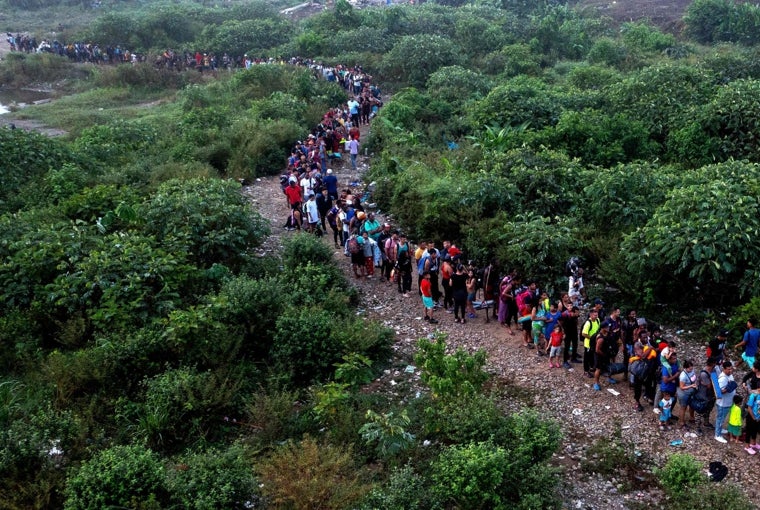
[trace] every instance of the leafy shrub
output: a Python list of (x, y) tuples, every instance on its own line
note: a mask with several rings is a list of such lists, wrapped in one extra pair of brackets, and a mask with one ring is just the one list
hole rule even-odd
[(234, 56), (242, 55), (248, 51), (257, 56), (264, 50), (285, 43), (291, 39), (294, 28), (287, 20), (276, 18), (250, 19), (243, 20), (235, 19), (227, 20), (218, 25), (214, 24), (206, 25), (200, 38), (206, 42), (208, 50), (216, 53), (218, 57), (224, 53)]
[(705, 476), (702, 472), (701, 465), (689, 454), (676, 454), (670, 455), (664, 467), (656, 471), (656, 475), (668, 495), (674, 499), (680, 499), (705, 482)]
[(362, 471), (356, 468), (351, 457), (352, 449), (324, 444), (320, 444), (308, 437), (298, 443), (290, 442), (278, 448), (265, 460), (256, 467), (262, 483), (261, 491), (266, 500), (268, 506), (278, 509), (310, 510), (316, 508), (349, 508), (358, 503), (369, 490), (369, 485), (362, 481)]
[(248, 355), (253, 355), (256, 360), (264, 357), (271, 345), (277, 317), (283, 313), (287, 300), (287, 296), (280, 280), (273, 278), (263, 278), (255, 279), (245, 276), (239, 276), (225, 282), (214, 300), (214, 317), (225, 324), (234, 325), (243, 329), (245, 337), (242, 349)]
[(497, 407), (494, 398), (478, 393), (447, 398), (443, 401), (434, 401), (426, 407), (423, 420), (426, 433), (434, 437), (438, 437), (446, 444), (466, 444), (472, 442), (492, 441), (495, 445), (507, 447), (512, 439), (511, 423), (501, 410)]
[(488, 78), (479, 73), (464, 68), (460, 66), (453, 66), (449, 67), (444, 67), (431, 74), (427, 82), (427, 90), (431, 97), (445, 101), (454, 104), (462, 104), (474, 98), (479, 98), (486, 94), (490, 86), (490, 82)]
[(167, 471), (167, 486), (172, 497), (188, 510), (225, 509), (238, 509), (249, 508), (250, 504), (258, 499), (256, 480), (254, 476), (250, 453), (239, 444), (234, 444), (224, 449), (211, 448), (207, 450), (182, 456), (176, 460), (174, 466)]
[(415, 356), (415, 363), (421, 368), (421, 378), (431, 389), (435, 396), (446, 398), (477, 393), (490, 376), (483, 370), (486, 360), (486, 352), (478, 351), (474, 354), (469, 354), (460, 348), (452, 355), (446, 355), (446, 334), (437, 334), (433, 341), (423, 338), (417, 342), (418, 352)]
[(456, 44), (450, 39), (437, 35), (422, 33), (421, 35), (405, 36), (399, 39), (385, 56), (382, 62), (382, 72), (386, 79), (399, 83), (422, 87), (433, 72), (445, 66), (457, 65), (461, 63), (461, 54)]
[(333, 365), (340, 360), (343, 347), (333, 334), (342, 326), (335, 323), (333, 315), (321, 309), (301, 307), (278, 317), (271, 353), (271, 358), (280, 373), (288, 374), (291, 381), (300, 386), (306, 385), (319, 378), (324, 377), (331, 373)]
[(187, 181), (173, 180), (163, 184), (153, 196), (142, 206), (142, 212), (147, 224), (147, 229), (165, 249), (180, 253), (185, 253), (201, 267), (209, 267), (215, 263), (221, 263), (234, 267), (246, 258), (247, 250), (260, 243), (267, 231), (264, 220), (251, 209), (251, 205), (240, 193), (239, 184), (232, 181), (223, 181), (215, 179), (195, 179)]
[[(737, 286), (741, 282), (747, 282), (745, 274), (748, 267), (755, 267), (757, 254), (753, 238), (745, 233), (759, 227), (760, 207), (756, 182), (759, 167), (754, 164), (731, 162), (704, 168), (702, 172), (721, 176), (722, 181), (709, 178), (700, 183), (686, 183), (668, 193), (667, 198), (646, 224), (625, 237), (622, 244), (629, 270), (644, 281), (653, 277), (662, 278), (657, 288), (663, 290), (675, 282), (666, 275), (671, 275), (682, 282), (704, 288), (705, 295), (720, 299), (737, 291), (726, 291), (726, 286)], [(738, 289), (741, 294), (756, 292), (756, 287), (749, 285)]]
[(179, 256), (170, 255), (163, 249), (155, 247), (154, 240), (136, 234), (112, 234), (98, 240), (88, 255), (74, 261), (70, 271), (62, 272), (47, 287), (46, 301), (56, 306), (47, 312), (53, 316), (80, 313), (96, 327), (105, 330), (117, 328), (128, 328), (147, 324), (156, 318), (163, 317), (180, 304), (182, 300), (183, 290), (190, 290), (197, 277), (197, 270)]
[(518, 76), (492, 89), (486, 97), (475, 105), (471, 113), (472, 123), (477, 126), (495, 125), (504, 127), (511, 126), (518, 126), (527, 122), (531, 129), (540, 129), (548, 125), (553, 125), (559, 117), (562, 106), (556, 93), (550, 89), (547, 85), (535, 78), (524, 76)]
[(13, 212), (21, 208), (25, 205), (18, 192), (26, 185), (37, 186), (41, 183), (41, 178), (47, 174), (49, 170), (69, 164), (77, 165), (78, 160), (74, 153), (62, 142), (40, 134), (19, 129), (0, 129), (0, 151), (3, 155), (3, 171), (0, 175), (0, 212)]
[(369, 421), (359, 429), (359, 433), (368, 445), (376, 444), (376, 452), (380, 459), (387, 459), (411, 447), (414, 441), (414, 435), (406, 430), (410, 424), (410, 420), (405, 409), (397, 415), (393, 412), (379, 414), (369, 409), (365, 415)]
[(251, 108), (251, 114), (255, 117), (265, 120), (272, 120), (285, 119), (300, 124), (304, 123), (304, 116), (306, 108), (306, 102), (297, 98), (291, 94), (275, 91), (267, 98), (253, 101)]
[(400, 468), (393, 468), (388, 480), (383, 486), (372, 490), (360, 507), (363, 510), (419, 510), (427, 507), (429, 495), (423, 476), (416, 472), (412, 466), (407, 465)]
[(334, 251), (327, 245), (319, 239), (313, 236), (294, 236), (284, 240), (281, 256), (286, 269), (296, 272), (304, 266), (308, 264), (312, 264), (317, 266), (326, 265), (334, 265)]
[(138, 431), (149, 443), (159, 449), (170, 449), (186, 444), (192, 439), (215, 439), (223, 422), (222, 418), (241, 405), (236, 396), (242, 382), (235, 375), (221, 371), (200, 371), (190, 368), (173, 369), (144, 381), (146, 396), (139, 418)]
[(576, 65), (568, 72), (567, 77), (568, 82), (577, 88), (585, 90), (590, 89), (600, 89), (617, 82), (621, 80), (621, 75), (615, 70), (606, 66), (596, 65)]
[(256, 428), (255, 440), (264, 445), (283, 441), (297, 436), (301, 429), (302, 408), (298, 392), (285, 390), (268, 390), (260, 389), (245, 399), (245, 413), (246, 421)]
[(287, 119), (263, 120), (256, 119), (241, 121), (232, 126), (230, 145), (232, 149), (227, 170), (230, 175), (236, 177), (250, 178), (259, 176), (280, 174), (283, 169), (293, 141), (301, 137), (304, 131), (303, 127)]
[(152, 450), (136, 445), (130, 446), (116, 446), (100, 451), (69, 476), (66, 492), (65, 510), (99, 510), (110, 506), (127, 507), (134, 507), (151, 502), (162, 504), (166, 502), (165, 470), (158, 457)]
[(629, 22), (623, 24), (620, 29), (625, 46), (630, 49), (645, 53), (661, 52), (666, 49), (676, 45), (676, 38), (671, 34), (665, 34), (656, 27), (644, 22)]
[(507, 488), (505, 482), (505, 472), (508, 468), (510, 459), (506, 450), (489, 442), (447, 447), (432, 466), (433, 494), (445, 505), (453, 505), (460, 508), (481, 509), (503, 509), (508, 508)]
[(647, 159), (656, 153), (656, 145), (650, 142), (649, 135), (644, 124), (629, 118), (623, 114), (608, 115), (595, 110), (588, 109), (581, 111), (566, 111), (562, 113), (554, 129), (549, 132), (549, 137), (554, 139), (553, 147), (565, 150), (570, 157), (579, 158), (585, 164), (606, 167), (619, 163)]
[(151, 126), (138, 122), (129, 122), (118, 120), (105, 125), (94, 126), (83, 130), (74, 143), (74, 148), (85, 157), (104, 165), (117, 168), (132, 162), (154, 144), (158, 134)]

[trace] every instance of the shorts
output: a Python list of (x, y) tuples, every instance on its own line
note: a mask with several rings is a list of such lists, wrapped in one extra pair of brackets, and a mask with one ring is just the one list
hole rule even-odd
[(474, 302), (476, 299), (476, 293), (468, 293), (467, 297), (467, 301), (472, 302)]
[(730, 425), (730, 423), (727, 427), (728, 433), (732, 435), (733, 436), (737, 436), (737, 437), (741, 435), (741, 426), (739, 425)]
[(563, 346), (552, 346), (550, 349), (550, 357), (558, 357), (562, 354), (563, 350)]
[(351, 260), (352, 264), (357, 264), (355, 265), (363, 266), (365, 263), (365, 257), (363, 253), (359, 252), (360, 253), (351, 254)]
[(600, 355), (595, 352), (594, 356), (595, 364), (595, 369), (603, 372), (607, 371), (610, 362), (607, 356)]
[(750, 369), (754, 365), (756, 357), (752, 356), (753, 357), (748, 356), (744, 353), (742, 353), (741, 357), (747, 364)]
[(676, 391), (678, 404), (683, 408), (687, 407), (692, 397), (696, 390), (691, 390), (687, 392), (682, 391), (680, 388)]
[(433, 309), (434, 307), (434, 302), (432, 297), (422, 296), (422, 300), (423, 304), (426, 309)]

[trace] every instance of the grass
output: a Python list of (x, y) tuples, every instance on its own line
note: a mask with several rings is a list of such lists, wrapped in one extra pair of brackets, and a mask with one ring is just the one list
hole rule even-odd
[(50, 103), (30, 106), (8, 115), (8, 119), (33, 120), (49, 127), (59, 128), (68, 132), (70, 137), (75, 137), (84, 129), (91, 126), (109, 123), (115, 119), (129, 119), (148, 118), (159, 114), (169, 107), (160, 103), (173, 101), (175, 91), (149, 92), (124, 88), (101, 88), (63, 97)]

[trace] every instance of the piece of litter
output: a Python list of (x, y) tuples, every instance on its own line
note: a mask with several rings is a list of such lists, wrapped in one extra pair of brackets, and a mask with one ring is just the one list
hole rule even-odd
[(630, 429), (632, 427), (629, 425), (624, 425), (626, 426), (622, 426), (621, 429), (624, 430)]
[(684, 437), (692, 438), (696, 438), (699, 436), (695, 433), (691, 432), (686, 432), (688, 433), (684, 434)]
[(391, 380), (390, 383), (390, 385), (394, 386), (398, 384), (397, 383), (395, 380)]
[(582, 409), (578, 408), (574, 408), (572, 412), (573, 415), (578, 416), (582, 415), (583, 412)]
[(605, 406), (605, 409), (608, 410), (612, 407), (609, 406)]
[(404, 371), (407, 373), (414, 373), (416, 367), (412, 365), (407, 365), (407, 366)]
[(619, 396), (620, 394), (621, 393), (613, 389), (609, 388), (606, 390), (613, 395), (615, 396)]
[(670, 445), (675, 447), (682, 446), (684, 442), (680, 439), (676, 439), (678, 440), (674, 440), (669, 443)]

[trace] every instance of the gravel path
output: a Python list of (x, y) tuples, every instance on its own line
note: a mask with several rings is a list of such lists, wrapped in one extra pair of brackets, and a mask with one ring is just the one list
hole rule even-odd
[[(483, 348), (488, 354), (488, 370), (509, 386), (512, 397), (502, 403), (508, 412), (531, 406), (562, 423), (564, 436), (554, 459), (563, 472), (563, 497), (566, 508), (591, 509), (610, 509), (635, 508), (658, 508), (664, 505), (662, 493), (646, 481), (653, 477), (650, 469), (637, 470), (620, 477), (591, 475), (581, 470), (581, 463), (593, 453), (589, 449), (596, 440), (611, 440), (616, 433), (634, 445), (629, 454), (652, 461), (650, 465), (662, 466), (672, 453), (685, 452), (693, 455), (707, 466), (710, 461), (719, 460), (730, 468), (726, 480), (739, 483), (749, 496), (758, 497), (756, 475), (746, 467), (757, 464), (758, 459), (749, 457), (740, 445), (721, 445), (713, 440), (710, 431), (703, 437), (691, 437), (676, 426), (664, 433), (659, 431), (657, 417), (647, 405), (643, 413), (633, 410), (632, 392), (626, 381), (610, 386), (602, 382), (602, 392), (593, 392), (589, 379), (583, 378), (582, 368), (549, 370), (546, 357), (537, 357), (535, 351), (522, 348), (518, 335), (512, 336), (494, 320), (486, 324), (484, 313), (464, 324), (455, 324), (451, 313), (436, 313), (440, 323), (434, 326), (422, 320), (422, 306), (417, 296), (403, 298), (394, 286), (375, 279), (354, 279), (349, 262), (341, 250), (335, 250), (335, 258), (361, 296), (361, 312), (368, 318), (377, 320), (397, 331), (392, 366), (374, 384), (383, 386), (401, 401), (412, 398), (420, 386), (418, 369), (409, 374), (405, 369), (412, 363), (416, 340), (437, 331), (447, 332), (450, 349), (460, 347), (471, 352)], [(258, 179), (244, 190), (261, 213), (271, 221), (273, 234), (262, 247), (262, 252), (276, 253), (281, 247), (283, 236), (302, 235), (282, 229), (288, 210), (276, 176)], [(672, 329), (664, 327), (664, 336), (675, 340), (679, 347), (679, 360), (692, 359), (699, 368), (704, 360), (704, 348), (681, 341)], [(360, 176), (339, 164), (332, 167), (342, 189)], [(360, 171), (367, 168), (369, 158), (360, 157)], [(670, 441), (683, 439), (682, 447), (670, 447)], [(332, 247), (332, 238), (329, 234), (325, 239)]]

